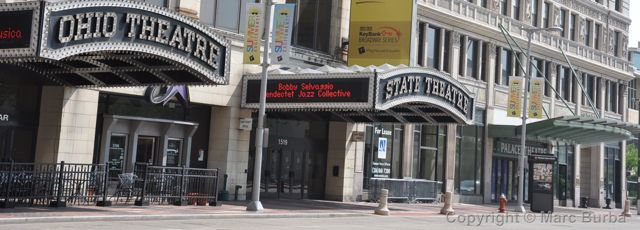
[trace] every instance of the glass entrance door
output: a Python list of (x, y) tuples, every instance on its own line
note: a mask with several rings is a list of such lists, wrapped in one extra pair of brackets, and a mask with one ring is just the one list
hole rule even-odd
[(148, 163), (152, 164), (154, 163), (154, 159), (156, 143), (156, 137), (139, 136), (138, 139), (136, 158), (136, 163)]
[(492, 167), (492, 200), (497, 202), (503, 193), (508, 200), (517, 200), (517, 160), (509, 158), (494, 157)]
[(261, 187), (265, 189), (262, 195), (267, 198), (299, 199), (304, 198), (305, 190), (306, 187), (304, 182), (305, 172), (306, 153), (303, 151), (297, 151), (291, 148), (280, 147), (275, 149), (270, 149), (266, 152), (265, 159), (263, 162), (263, 182)]

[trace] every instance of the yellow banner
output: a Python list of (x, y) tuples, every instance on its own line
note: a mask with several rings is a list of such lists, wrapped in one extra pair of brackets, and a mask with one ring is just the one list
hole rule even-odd
[(522, 117), (522, 95), (524, 87), (523, 84), (523, 77), (511, 76), (509, 79), (508, 105), (507, 112), (507, 117)]
[(410, 65), (411, 32), (413, 9), (413, 0), (351, 0), (351, 13), (349, 39), (348, 65), (359, 65), (363, 66), (388, 64), (395, 65), (403, 64)]
[(248, 3), (246, 9), (246, 30), (244, 45), (243, 64), (260, 64), (261, 62), (260, 52), (261, 46), (261, 38), (264, 25), (264, 5), (260, 3)]
[(541, 119), (543, 112), (543, 93), (545, 82), (544, 78), (532, 77), (530, 83), (530, 98), (528, 112), (528, 118), (536, 118)]

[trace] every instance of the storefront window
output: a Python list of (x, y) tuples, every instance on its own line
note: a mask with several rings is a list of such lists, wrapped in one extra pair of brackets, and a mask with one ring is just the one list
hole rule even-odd
[(444, 169), (444, 156), (446, 153), (446, 127), (442, 126), (422, 125), (417, 125), (414, 130), (413, 153), (413, 158), (412, 177), (418, 179), (425, 179), (430, 180), (443, 181)]
[(365, 137), (368, 140), (365, 140), (365, 170), (363, 183), (365, 188), (369, 188), (369, 180), (372, 178), (401, 178), (402, 167), (401, 169), (402, 160), (403, 130), (401, 125), (376, 125), (367, 127)]
[(167, 144), (166, 157), (166, 161), (165, 166), (172, 167), (176, 167), (180, 166), (180, 160), (182, 143), (182, 139), (169, 139)]
[(110, 176), (115, 177), (119, 174), (123, 172), (124, 162), (126, 156), (127, 136), (122, 134), (112, 134), (109, 146), (109, 154), (108, 159)]
[(458, 194), (465, 195), (478, 195), (482, 193), (481, 184), (481, 171), (483, 155), (483, 150), (484, 134), (481, 126), (473, 125), (475, 126), (470, 126), (458, 127), (456, 137), (457, 141), (456, 148), (456, 178), (455, 189)]

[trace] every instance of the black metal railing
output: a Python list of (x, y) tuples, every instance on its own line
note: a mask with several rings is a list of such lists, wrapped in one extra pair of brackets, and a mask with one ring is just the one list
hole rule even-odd
[(388, 199), (392, 201), (401, 201), (413, 203), (418, 202), (435, 202), (439, 201), (439, 197), (442, 186), (442, 182), (436, 181), (417, 179), (399, 179), (377, 178), (371, 178), (369, 184), (369, 201), (378, 201), (379, 199), (381, 189), (389, 189)]
[(138, 205), (159, 204), (169, 204), (184, 205), (188, 204), (211, 205), (218, 205), (218, 169), (203, 169), (180, 167), (164, 167), (137, 163), (132, 173), (111, 172), (108, 164), (70, 164), (64, 162), (50, 164), (36, 163), (12, 163), (0, 162), (0, 208), (11, 208), (17, 206), (41, 206), (64, 207), (68, 205), (97, 205), (105, 206), (114, 203), (123, 205), (134, 204)]

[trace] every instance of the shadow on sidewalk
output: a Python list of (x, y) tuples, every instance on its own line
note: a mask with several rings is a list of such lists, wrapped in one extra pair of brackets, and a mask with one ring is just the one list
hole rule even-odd
[[(261, 202), (266, 209), (278, 210), (297, 211), (326, 210), (330, 210), (334, 211), (338, 210), (349, 211), (372, 211), (379, 205), (376, 203), (344, 203), (335, 201), (313, 200), (297, 200), (282, 199), (278, 200), (261, 200)], [(250, 201), (224, 201), (223, 204), (241, 206), (246, 206)], [(388, 208), (393, 211), (408, 211), (410, 210), (391, 206)]]

